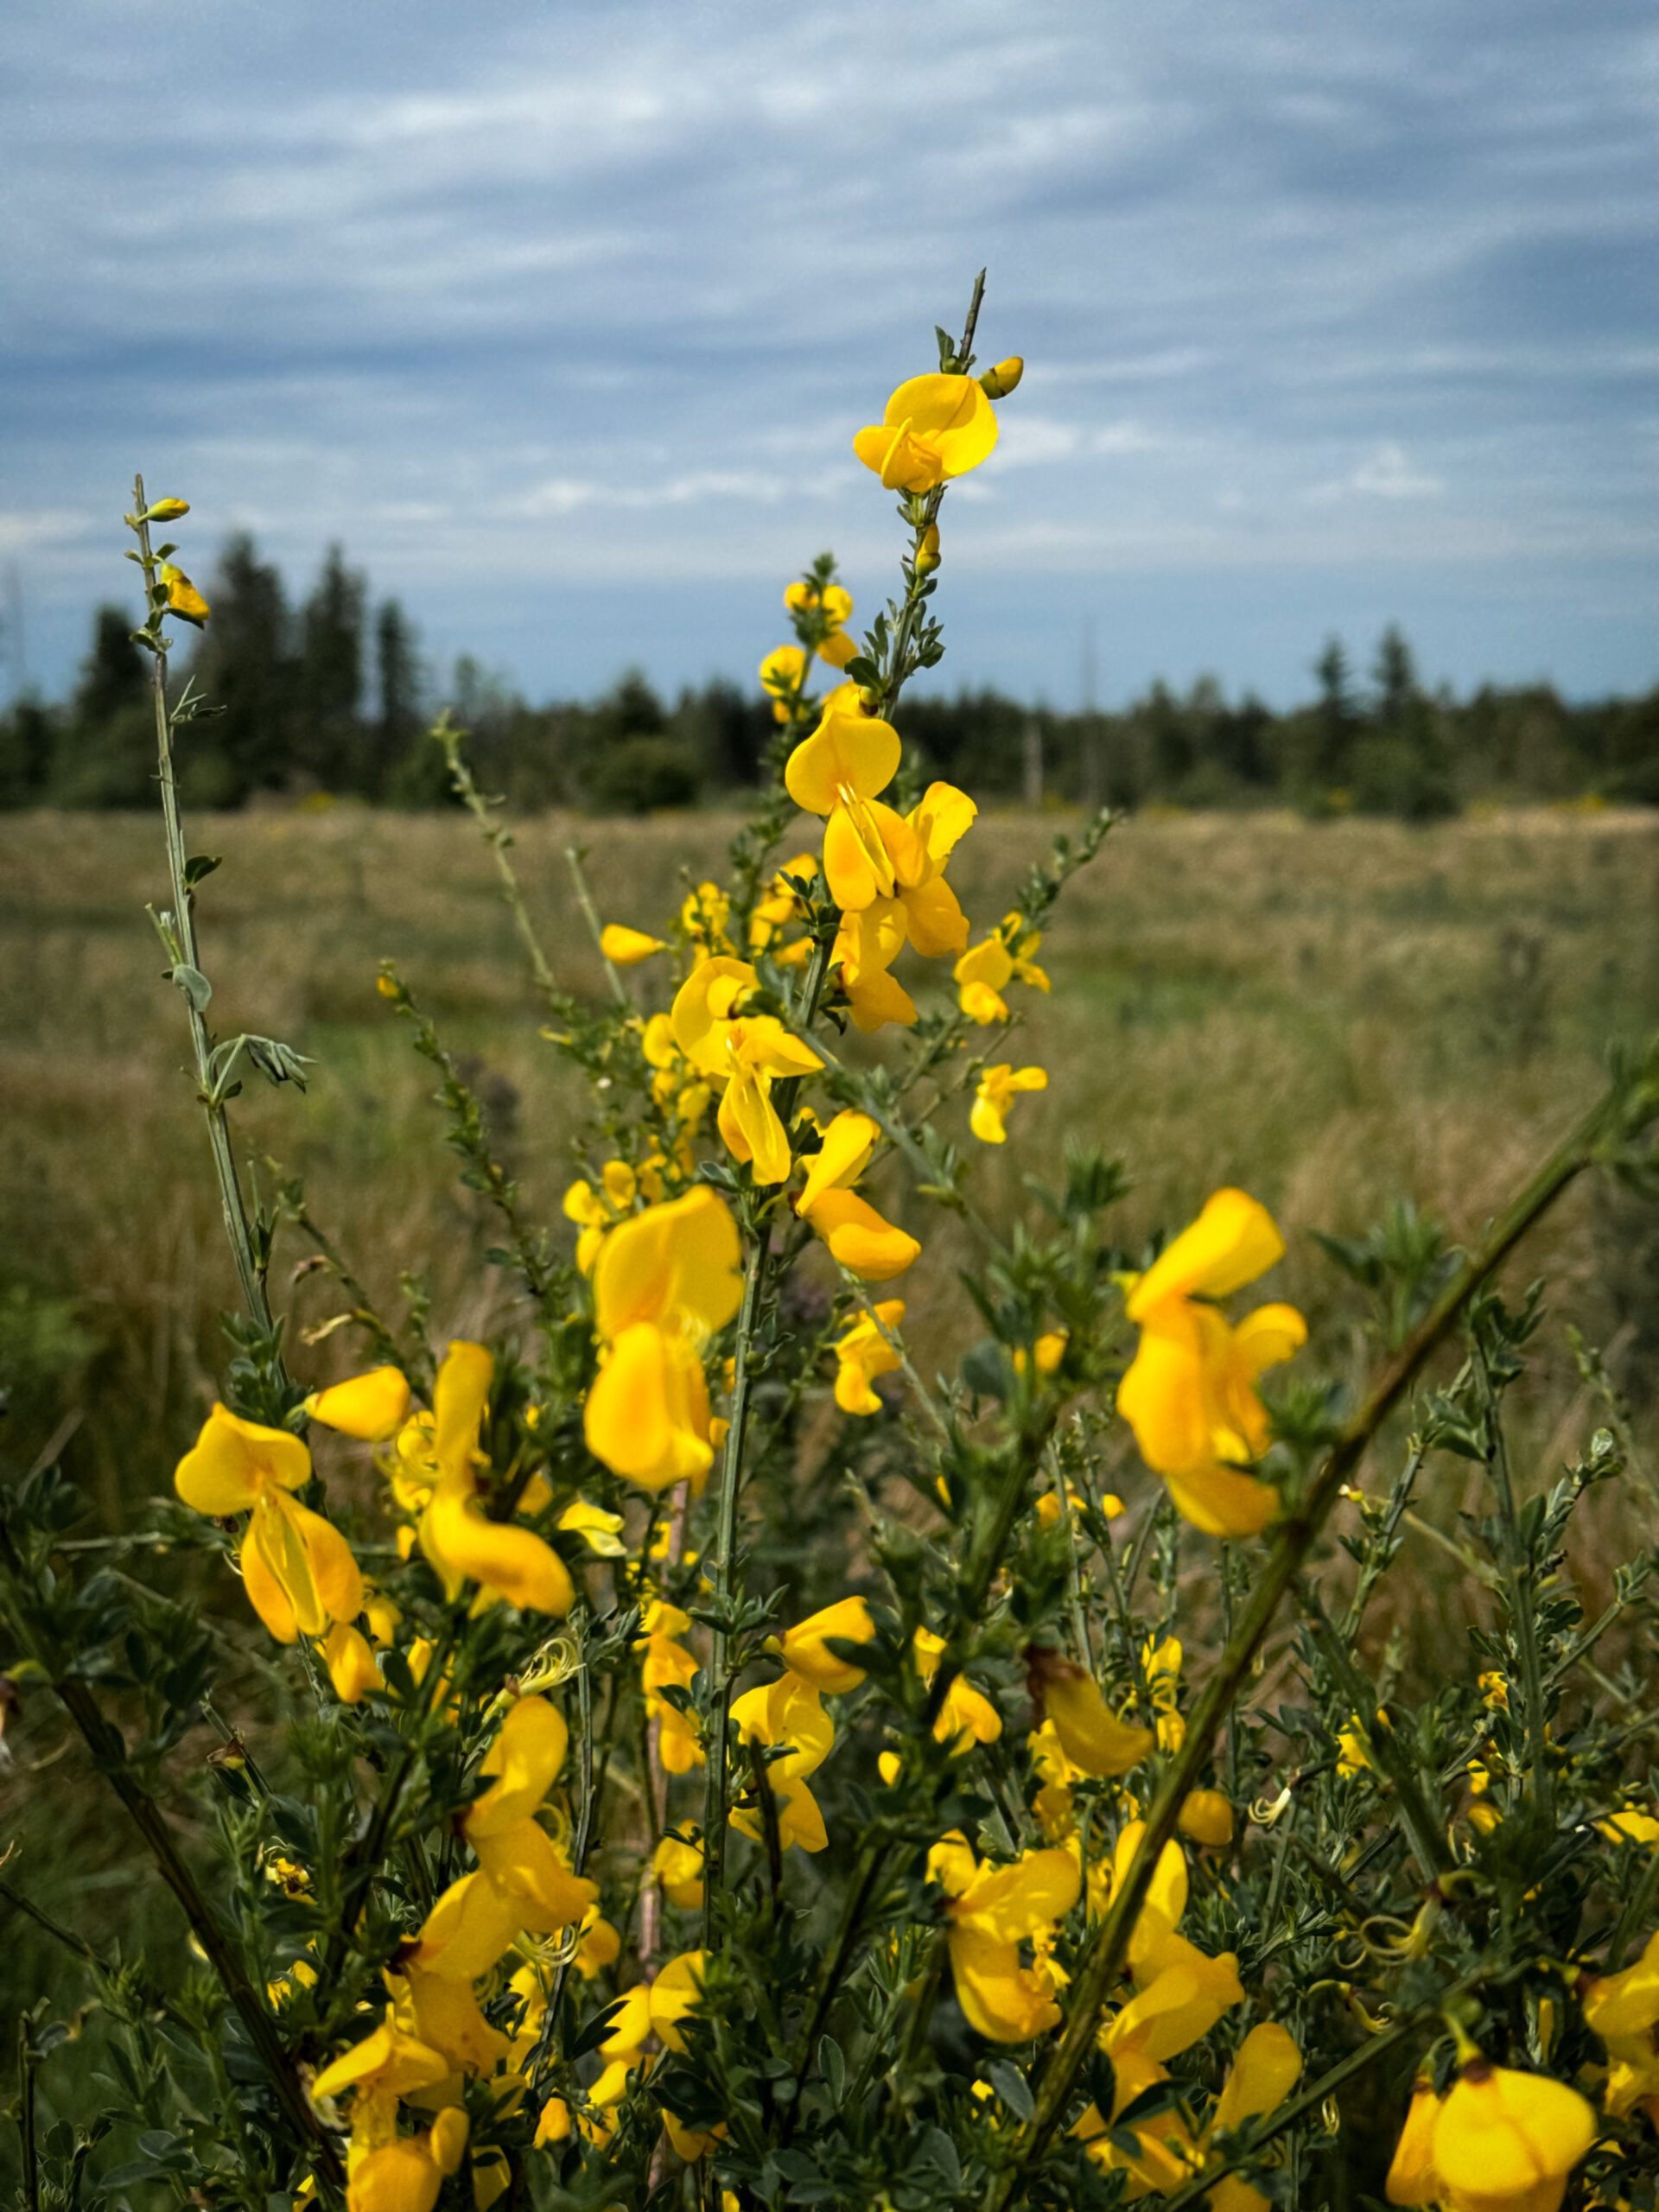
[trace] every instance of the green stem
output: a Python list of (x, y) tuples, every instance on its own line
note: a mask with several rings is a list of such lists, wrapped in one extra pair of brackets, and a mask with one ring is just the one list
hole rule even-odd
[(560, 988), (531, 921), (518, 877), (507, 856), (514, 839), (501, 822), (492, 818), (492, 804), (499, 807), (501, 800), (488, 801), (479, 791), (461, 746), (468, 733), (452, 727), (447, 709), (442, 712), (430, 734), (442, 747), (454, 791), (474, 818), (492, 851), (504, 897), (537, 988), (550, 1011), (563, 1017), (569, 1014), (572, 1001)]
[(159, 1805), (137, 1779), (127, 1763), (124, 1742), (118, 1730), (106, 1719), (85, 1685), (70, 1678), (54, 1682), (57, 1694), (84, 1737), (96, 1765), (130, 1813), (168, 1887), (172, 1891), (270, 2077), (280, 2107), (296, 2133), (313, 2145), (320, 2171), (336, 2189), (344, 2188), (345, 2175), (334, 2144), (302, 2088), (275, 2024), (231, 1948), (179, 1852)]
[(723, 1454), (713, 1577), (713, 1603), (721, 1624), (714, 1630), (711, 1696), (704, 1741), (706, 1775), (704, 1829), (705, 1872), (702, 1936), (705, 1949), (713, 1943), (716, 1896), (723, 1883), (728, 1807), (727, 1739), (733, 1681), (730, 1637), (725, 1623), (731, 1601), (744, 1443), (751, 1402), (755, 1340), (765, 1296), (770, 1245), (770, 1228), (764, 1217), (756, 1227), (749, 1255), (738, 1322), (730, 1421)]
[(615, 965), (603, 950), (602, 925), (585, 878), (582, 849), (573, 844), (566, 849), (565, 858), (571, 873), (576, 895), (607, 974), (613, 999), (625, 1010), (632, 1011), (632, 1001)]
[(1421, 1788), (1415, 1771), (1389, 1729), (1376, 1719), (1376, 1689), (1361, 1676), (1325, 1615), (1315, 1589), (1305, 1583), (1300, 1591), (1300, 1603), (1325, 1664), (1351, 1709), (1370, 1754), (1394, 1789), (1398, 1815), (1426, 1883), (1451, 1871), (1455, 1862)]
[(23, 2202), (26, 2212), (41, 2212), (36, 2139), (35, 2066), (30, 2046), (29, 2023), (25, 2019), (17, 2023), (20, 2120), (23, 2174)]
[(1526, 1732), (1535, 1804), (1541, 1821), (1553, 1823), (1553, 1780), (1549, 1770), (1545, 1699), (1534, 1607), (1533, 1563), (1521, 1534), (1501, 1408), (1484, 1348), (1477, 1341), (1475, 1357), (1489, 1441), (1489, 1465), (1497, 1496), (1503, 1539), (1502, 1555), (1515, 1640), (1519, 1651), (1526, 1703)]
[(1198, 1778), (1217, 1729), (1245, 1682), (1286, 1593), (1298, 1577), (1332, 1508), (1378, 1433), (1454, 1324), (1471, 1295), (1569, 1185), (1616, 1141), (1634, 1135), (1659, 1113), (1659, 1094), (1650, 1066), (1635, 1077), (1622, 1073), (1601, 1101), (1540, 1167), (1501, 1217), (1482, 1249), (1459, 1269), (1344, 1430), (1306, 1493), (1286, 1516), (1228, 1649), (1188, 1719), (1187, 1733), (1147, 1812), (1142, 1840), (1073, 1980), (1071, 2007), (1065, 2031), (1041, 2069), (1033, 2118), (1020, 2133), (1017, 2154), (991, 2187), (985, 2212), (1007, 2212), (1026, 2168), (1042, 2154), (1059, 2124), (1094, 2042), (1099, 2011), (1122, 1971), (1132, 1933), (1164, 1845), (1174, 1835), (1181, 1804)]
[[(203, 1107), (225, 1225), (245, 1305), (252, 1321), (268, 1343), (275, 1338), (263, 1271), (255, 1256), (223, 1105), (213, 1103), (212, 1041), (204, 1014), (185, 996), (200, 1103)], [(187, 855), (178, 801), (167, 694), (167, 643), (157, 626), (152, 654), (152, 694), (162, 804), (173, 908), (171, 926), (180, 957), (177, 964), (200, 972), (194, 913), (194, 893), (186, 883)], [(136, 479), (134, 522), (147, 588), (147, 614), (155, 608), (159, 562), (151, 550), (143, 478)], [(272, 1351), (279, 1375), (282, 1363)]]

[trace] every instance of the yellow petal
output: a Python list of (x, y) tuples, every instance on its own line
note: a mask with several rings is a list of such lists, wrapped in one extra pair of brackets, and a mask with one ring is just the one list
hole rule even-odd
[(365, 1441), (381, 1441), (393, 1435), (408, 1415), (410, 1393), (407, 1380), (396, 1367), (385, 1366), (309, 1395), (303, 1403), (308, 1417), (339, 1432)]
[(424, 2136), (396, 2139), (372, 2150), (353, 2166), (346, 2192), (347, 2212), (432, 2212), (442, 2186), (442, 2174)]
[(663, 1323), (689, 1316), (703, 1332), (713, 1332), (732, 1318), (741, 1300), (741, 1246), (735, 1222), (721, 1196), (706, 1185), (697, 1185), (683, 1198), (648, 1207), (621, 1224), (606, 1238), (593, 1277), (596, 1325), (601, 1336), (614, 1342), (623, 1330), (640, 1322)]
[(640, 1322), (621, 1331), (589, 1392), (584, 1410), (584, 1434), (590, 1452), (612, 1471), (653, 1491), (688, 1478), (699, 1483), (712, 1465), (707, 1389), (701, 1361), (682, 1336), (667, 1333), (650, 1322)]
[(1119, 1721), (1106, 1705), (1098, 1685), (1084, 1670), (1056, 1654), (1040, 1649), (1032, 1654), (1033, 1694), (1039, 1695), (1046, 1715), (1052, 1720), (1066, 1758), (1084, 1772), (1096, 1777), (1118, 1777), (1127, 1772), (1157, 1747), (1154, 1732)]
[(829, 817), (844, 790), (863, 799), (874, 799), (898, 772), (902, 750), (898, 733), (888, 722), (836, 702), (839, 695), (831, 695), (817, 729), (792, 750), (785, 767), (785, 785), (791, 798), (805, 811)]
[(520, 1924), (514, 1904), (481, 1871), (459, 1878), (437, 1899), (418, 1934), (408, 1963), (442, 1978), (470, 1983), (493, 1966), (518, 1935)]
[(221, 1517), (250, 1509), (268, 1484), (291, 1491), (310, 1480), (311, 1460), (305, 1445), (291, 1433), (245, 1421), (215, 1402), (194, 1447), (179, 1461), (175, 1478), (176, 1491), (185, 1503), (203, 1514)]
[(1440, 2103), (1429, 2080), (1420, 2076), (1414, 2088), (1408, 2114), (1386, 2180), (1385, 2193), (1389, 2204), (1413, 2208), (1430, 2204), (1443, 2193), (1440, 2177), (1433, 2166), (1433, 2143)]
[(1433, 2162), (1448, 2192), (1473, 2200), (1483, 2211), (1510, 2202), (1529, 2202), (1525, 2193), (1542, 2183), (1561, 2181), (1590, 2149), (1598, 2131), (1594, 2109), (1577, 2091), (1549, 2077), (1491, 2066), (1478, 2059), (1466, 2067), (1440, 2106), (1433, 2136)]
[(569, 1611), (574, 1594), (569, 1575), (561, 1559), (543, 1539), (524, 1529), (488, 1520), (472, 1497), (445, 1484), (435, 1491), (420, 1524), (423, 1548), (448, 1580), (473, 1580), (522, 1611), (543, 1612), (562, 1617)]
[(451, 1471), (466, 1465), (476, 1447), (493, 1370), (493, 1359), (486, 1348), (474, 1342), (453, 1340), (437, 1372), (434, 1390), (434, 1454), (441, 1467)]
[(559, 1857), (550, 1838), (533, 1819), (524, 1818), (498, 1832), (468, 1838), (491, 1884), (509, 1902), (518, 1927), (546, 1935), (581, 1921), (598, 1897), (597, 1885), (575, 1875)]
[(830, 1190), (818, 1198), (806, 1217), (839, 1262), (865, 1281), (885, 1281), (906, 1269), (921, 1253), (918, 1241), (884, 1220), (871, 1206), (850, 1191)]
[(466, 1816), (465, 1827), (468, 1840), (499, 1834), (533, 1812), (545, 1798), (566, 1756), (569, 1732), (562, 1714), (544, 1697), (531, 1695), (519, 1698), (511, 1708), (481, 1764), (480, 1776), (493, 1777), (491, 1787), (475, 1801)]
[(697, 1951), (681, 1955), (667, 1961), (651, 1986), (649, 1999), (651, 2026), (667, 2050), (682, 2053), (686, 2048), (677, 2024), (701, 2003), (704, 1967), (704, 1953)]
[(358, 1629), (337, 1620), (329, 1630), (322, 1647), (323, 1658), (336, 1694), (343, 1704), (355, 1705), (371, 1690), (384, 1688), (385, 1685), (371, 1646)]
[(909, 424), (913, 434), (926, 437), (940, 453), (944, 477), (955, 478), (985, 460), (996, 446), (999, 428), (995, 410), (976, 379), (932, 372), (905, 381), (890, 396), (883, 419), (887, 425)]
[(1224, 1188), (1212, 1195), (1196, 1220), (1178, 1236), (1138, 1281), (1127, 1303), (1130, 1319), (1139, 1321), (1165, 1300), (1198, 1294), (1221, 1299), (1268, 1270), (1284, 1255), (1284, 1242), (1271, 1217), (1260, 1204), (1236, 1188)]
[(879, 1124), (870, 1116), (849, 1109), (836, 1114), (823, 1133), (822, 1147), (810, 1163), (807, 1178), (795, 1205), (797, 1214), (805, 1216), (813, 1204), (828, 1190), (851, 1186), (866, 1168), (880, 1134)]
[(1216, 2130), (1235, 2130), (1248, 2120), (1267, 2114), (1277, 2107), (1296, 2085), (1302, 2070), (1302, 2054), (1289, 2033), (1277, 2023), (1267, 2022), (1254, 2027), (1243, 2040), (1217, 2101), (1212, 2123)]
[(834, 1603), (783, 1632), (778, 1645), (786, 1667), (823, 1693), (838, 1694), (851, 1690), (865, 1679), (864, 1671), (829, 1649), (828, 1638), (859, 1644), (871, 1641), (877, 1631), (866, 1599), (855, 1595)]
[(616, 965), (636, 964), (666, 949), (666, 942), (620, 924), (608, 924), (601, 930), (600, 943), (602, 956)]

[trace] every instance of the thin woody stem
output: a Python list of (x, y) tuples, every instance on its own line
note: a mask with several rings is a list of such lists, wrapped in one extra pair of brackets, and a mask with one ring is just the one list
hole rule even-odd
[(299, 2082), (275, 2024), (229, 1944), (180, 1853), (159, 1805), (130, 1772), (121, 1732), (105, 1718), (84, 1683), (67, 1678), (54, 1683), (57, 1694), (86, 1740), (94, 1762), (131, 1815), (167, 1885), (173, 1892), (271, 2081), (279, 2106), (296, 2132), (312, 2145), (320, 2171), (334, 2187), (343, 2189), (346, 2177), (333, 2142)]
[[(705, 1948), (712, 1942), (716, 1896), (723, 1883), (728, 1789), (727, 1738), (733, 1681), (729, 1637), (724, 1618), (731, 1601), (744, 1451), (750, 1416), (756, 1338), (765, 1303), (771, 1255), (771, 1224), (764, 1211), (754, 1230), (738, 1320), (731, 1412), (722, 1460), (715, 1554), (713, 1564), (714, 1606), (721, 1621), (715, 1630), (712, 1656), (713, 1691), (705, 1736), (706, 1778), (703, 1845), (705, 1858), (702, 1939)], [(833, 933), (827, 930), (817, 944), (797, 1021), (804, 1033), (813, 1024), (827, 978)], [(798, 1079), (791, 1078), (778, 1085), (776, 1108), (786, 1129), (794, 1104)]]
[[(204, 1109), (224, 1222), (244, 1301), (251, 1320), (269, 1343), (275, 1337), (263, 1272), (255, 1255), (222, 1103), (215, 1103), (211, 1064), (212, 1041), (204, 1014), (186, 992), (185, 998), (200, 1098)], [(169, 646), (157, 626), (153, 637), (151, 681), (160, 787), (172, 900), (171, 930), (179, 953), (175, 965), (200, 973), (191, 890), (186, 880), (188, 861), (179, 808), (172, 745), (172, 720), (167, 700), (167, 657)], [(135, 479), (133, 524), (146, 582), (146, 615), (156, 610), (159, 560), (151, 550), (143, 476)], [(281, 1373), (281, 1361), (273, 1350), (273, 1360)]]
[(1659, 1112), (1659, 1099), (1649, 1067), (1635, 1078), (1623, 1075), (1522, 1188), (1477, 1254), (1459, 1268), (1338, 1438), (1306, 1492), (1286, 1519), (1227, 1649), (1189, 1718), (1185, 1742), (1170, 1763), (1147, 1814), (1141, 1844), (1075, 1978), (1066, 2030), (1039, 2071), (1033, 2117), (1021, 2131), (1014, 2158), (991, 2186), (985, 2212), (1007, 2212), (1027, 2168), (1042, 2153), (1060, 2122), (1095, 2037), (1100, 2009), (1121, 1973), (1133, 1931), (1164, 1845), (1173, 1836), (1182, 1803), (1199, 1777), (1215, 1735), (1249, 1675), (1254, 1660), (1340, 1494), (1382, 1426), (1405, 1396), (1427, 1359), (1450, 1332), (1470, 1298), (1568, 1185), (1618, 1137), (1633, 1135)]
[(492, 814), (493, 803), (480, 793), (461, 746), (468, 733), (452, 726), (447, 709), (439, 716), (431, 734), (442, 747), (453, 788), (475, 821), (493, 855), (502, 892), (537, 988), (550, 1011), (567, 1016), (572, 1005), (568, 995), (561, 989), (531, 921), (519, 881), (507, 855), (513, 841), (512, 835)]

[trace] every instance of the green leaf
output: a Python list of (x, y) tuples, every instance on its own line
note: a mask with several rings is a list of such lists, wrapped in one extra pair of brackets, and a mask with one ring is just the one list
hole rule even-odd
[(198, 968), (181, 963), (171, 969), (171, 980), (185, 995), (194, 1011), (199, 1014), (204, 1014), (212, 998), (213, 988), (208, 979)]
[(1018, 2068), (1007, 2060), (996, 2060), (984, 2065), (981, 2070), (1002, 2102), (1022, 2121), (1028, 2121), (1033, 2117), (1034, 2103), (1029, 2086)]
[(222, 856), (206, 855), (196, 855), (187, 859), (183, 874), (184, 883), (188, 888), (193, 887), (222, 866)]

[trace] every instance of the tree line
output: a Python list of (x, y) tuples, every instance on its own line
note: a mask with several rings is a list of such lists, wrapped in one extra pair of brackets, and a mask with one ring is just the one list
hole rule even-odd
[[(375, 601), (364, 575), (332, 548), (309, 594), (293, 604), (278, 569), (243, 534), (226, 545), (207, 593), (213, 615), (189, 663), (195, 688), (216, 711), (191, 723), (180, 776), (188, 804), (226, 808), (320, 791), (404, 808), (442, 805), (448, 798), (441, 753), (425, 733), (439, 704), (472, 732), (480, 780), (523, 811), (563, 805), (594, 812), (642, 811), (737, 792), (758, 781), (775, 723), (760, 685), (716, 681), (665, 702), (634, 671), (597, 702), (531, 704), (467, 655), (440, 682), (423, 658), (415, 627), (395, 596)], [(1484, 686), (1465, 698), (1421, 683), (1408, 640), (1391, 625), (1363, 671), (1333, 638), (1310, 666), (1313, 696), (1285, 713), (1203, 676), (1184, 694), (1158, 682), (1123, 711), (1070, 713), (1023, 704), (992, 689), (906, 698), (899, 721), (927, 769), (989, 797), (1206, 808), (1289, 804), (1315, 814), (1353, 810), (1427, 820), (1480, 799), (1560, 799), (1596, 795), (1612, 802), (1659, 804), (1659, 686), (1643, 696), (1569, 703), (1549, 685)], [(147, 658), (130, 643), (129, 611), (106, 605), (95, 611), (88, 652), (71, 696), (55, 705), (28, 695), (0, 717), (0, 806), (139, 807), (151, 801), (154, 761)]]

